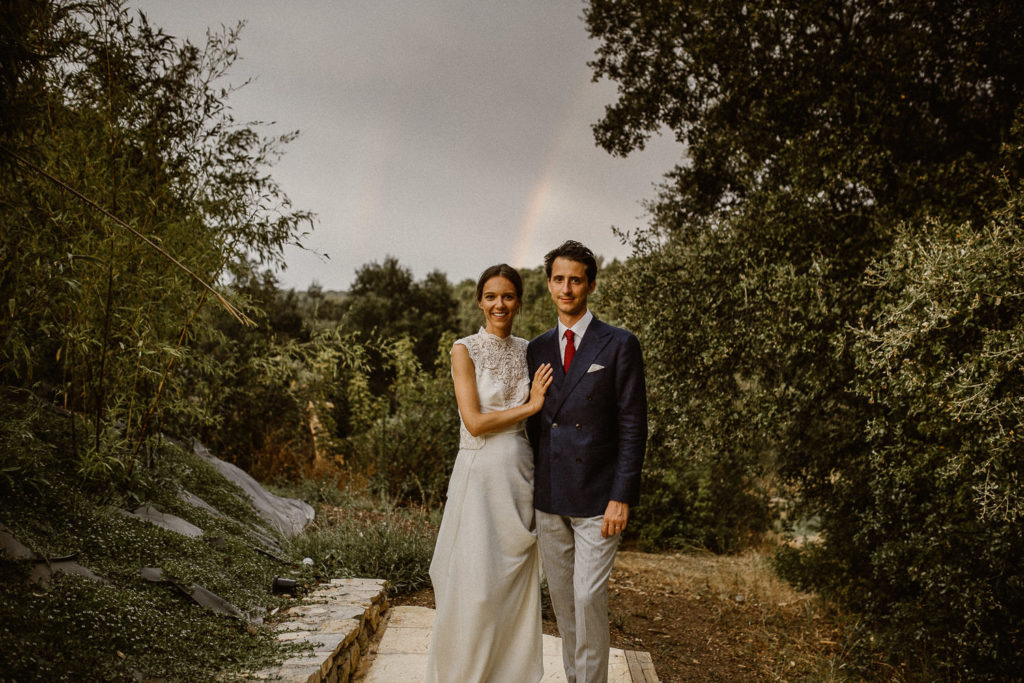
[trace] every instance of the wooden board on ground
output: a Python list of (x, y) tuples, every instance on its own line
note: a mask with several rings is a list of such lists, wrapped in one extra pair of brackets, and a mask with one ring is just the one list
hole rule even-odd
[(659, 683), (650, 653), (644, 651), (626, 650), (625, 655), (631, 679), (635, 683)]

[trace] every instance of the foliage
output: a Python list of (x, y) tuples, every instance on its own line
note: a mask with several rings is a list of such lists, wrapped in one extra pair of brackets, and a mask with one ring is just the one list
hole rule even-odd
[[(457, 304), (452, 287), (443, 273), (436, 271), (429, 273), (421, 282), (415, 282), (409, 269), (402, 267), (394, 257), (388, 255), (382, 263), (368, 263), (358, 269), (347, 298), (341, 303), (343, 326), (366, 341), (375, 335), (392, 339), (406, 337), (412, 340), (416, 357), (424, 368), (433, 369), (438, 341), (446, 333), (455, 330)], [(375, 387), (379, 387), (381, 378), (376, 378)]]
[(610, 316), (638, 335), (644, 347), (648, 391), (650, 431), (641, 502), (636, 512), (637, 529), (644, 548), (653, 549), (694, 545), (720, 551), (738, 550), (768, 528), (767, 502), (775, 455), (766, 437), (765, 418), (756, 411), (769, 409), (776, 399), (765, 387), (776, 377), (777, 365), (747, 365), (744, 353), (748, 343), (762, 341), (770, 332), (756, 325), (764, 313), (755, 305), (746, 306), (745, 290), (758, 288), (757, 280), (776, 273), (750, 270), (736, 283), (738, 266), (728, 263), (728, 258), (741, 258), (744, 245), (725, 232), (699, 234), (692, 243), (650, 247), (603, 285), (604, 305)]
[(298, 292), (297, 296), (305, 317), (311, 321), (314, 328), (322, 324), (330, 325), (341, 320), (344, 314), (343, 302), (348, 294), (334, 291), (326, 291), (315, 279), (304, 293)]
[(824, 518), (825, 543), (807, 570), (822, 564), (833, 569), (814, 584), (839, 594), (845, 603), (868, 615), (889, 647), (916, 658), (930, 659), (943, 678), (955, 678), (965, 671), (980, 677), (995, 677), (1022, 670), (1021, 639), (1024, 632), (1024, 545), (1021, 453), (1024, 429), (1024, 233), (1021, 193), (1015, 190), (1007, 206), (981, 228), (930, 221), (923, 226), (901, 225), (894, 250), (868, 270), (867, 284), (879, 291), (879, 309), (855, 331), (859, 390), (874, 409), (865, 434), (868, 447), (859, 458), (832, 464), (828, 497), (835, 505)]
[[(17, 73), (6, 81), (23, 115), (4, 126), (0, 231), (0, 298), (4, 303), (4, 323), (0, 333), (0, 374), (6, 386), (34, 386), (90, 420), (72, 434), (71, 456), (81, 461), (83, 475), (108, 480), (130, 471), (163, 420), (211, 420), (203, 403), (186, 399), (188, 382), (180, 367), (204, 368), (190, 350), (207, 293), (194, 285), (248, 272), (252, 262), (277, 263), (285, 243), (293, 241), (309, 214), (292, 210), (286, 197), (265, 170), (292, 135), (273, 139), (234, 121), (224, 103), (229, 92), (216, 86), (236, 58), (237, 29), (211, 35), (204, 49), (173, 40), (117, 1), (21, 3), (8, 21), (17, 31), (10, 63)], [(64, 183), (120, 220), (114, 222), (58, 183)]]
[[(260, 323), (255, 327), (241, 327), (221, 311), (208, 311), (209, 324), (197, 342), (200, 356), (215, 369), (197, 377), (191, 387), (192, 400), (202, 400), (214, 419), (174, 425), (175, 433), (198, 434), (210, 447), (261, 480), (285, 477), (317, 476), (334, 468), (334, 459), (338, 452), (334, 400), (348, 367), (361, 361), (353, 335), (344, 333), (336, 326), (317, 324), (294, 291), (280, 292), (276, 278), (269, 272), (237, 281), (235, 295), (248, 302), (254, 318)], [(225, 376), (231, 381), (216, 381)]]
[(455, 337), (449, 335), (438, 344), (436, 369), (431, 372), (422, 370), (409, 339), (379, 340), (373, 348), (378, 356), (385, 359), (387, 373), (394, 378), (383, 395), (374, 395), (369, 388), (370, 375), (365, 372), (353, 375), (348, 382), (348, 399), (353, 421), (353, 434), (345, 440), (349, 465), (367, 476), (374, 491), (400, 501), (412, 501), (429, 507), (438, 505), (442, 500), (458, 448), (459, 429), (458, 414), (448, 363), (442, 361), (449, 352)]
[(277, 495), (299, 499), (305, 501), (318, 509), (322, 506), (326, 508), (341, 508), (347, 510), (370, 510), (379, 508), (390, 509), (388, 501), (383, 498), (373, 498), (345, 481), (341, 473), (333, 477), (305, 477), (297, 479), (279, 478), (263, 486)]
[[(453, 289), (442, 273), (432, 273), (424, 283), (414, 283), (410, 273), (389, 258), (384, 265), (371, 264), (359, 270), (363, 276), (338, 306), (344, 312), (335, 322), (319, 314), (318, 293), (302, 295), (278, 290), (276, 278), (268, 273), (238, 281), (234, 294), (247, 302), (260, 326), (243, 329), (220, 311), (208, 312), (207, 336), (197, 341), (203, 359), (216, 367), (216, 376), (230, 376), (231, 382), (206, 381), (202, 376), (193, 384), (193, 399), (205, 402), (214, 420), (174, 426), (179, 433), (199, 433), (206, 443), (261, 479), (341, 478), (347, 486), (368, 481), (374, 491), (400, 501), (436, 504), (440, 501), (457, 448), (458, 424), (447, 355), (455, 335), (435, 317), (407, 307), (424, 298), (433, 301), (438, 309), (454, 311)], [(434, 339), (430, 363), (425, 367), (420, 359), (424, 342)], [(388, 314), (397, 316), (395, 326), (373, 324), (377, 317), (386, 322)], [(372, 326), (368, 329), (355, 326), (356, 318)]]
[(1024, 57), (1017, 48), (1023, 15), (1019, 6), (995, 1), (959, 5), (903, 0), (883, 4), (859, 0), (840, 4), (819, 0), (808, 2), (637, 2), (630, 0), (590, 0), (585, 15), (590, 34), (601, 41), (593, 66), (596, 77), (607, 77), (619, 85), (617, 99), (594, 128), (598, 143), (615, 155), (643, 147), (645, 138), (665, 126), (687, 149), (687, 161), (669, 176), (684, 220), (709, 226), (717, 216), (769, 192), (829, 206), (830, 220), (819, 228), (856, 241), (860, 233), (848, 229), (859, 214), (880, 211), (895, 216), (967, 211), (994, 199), (997, 190), (989, 175), (1022, 94)]
[(339, 476), (333, 479), (324, 477), (282, 481), (270, 488), (277, 494), (307, 501), (316, 506), (316, 519), (304, 532), (290, 541), (289, 550), (292, 557), (309, 557), (314, 563), (307, 573), (322, 579), (345, 577), (358, 578), (372, 577), (386, 579), (390, 593), (397, 594), (414, 591), (429, 585), (428, 573), (437, 531), (436, 512), (424, 507), (396, 505), (388, 495), (375, 496)]

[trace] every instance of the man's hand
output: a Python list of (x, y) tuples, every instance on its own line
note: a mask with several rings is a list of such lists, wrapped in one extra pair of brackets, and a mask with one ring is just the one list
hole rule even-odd
[(629, 507), (627, 503), (611, 500), (608, 504), (603, 518), (601, 534), (605, 538), (610, 537), (622, 532), (625, 528), (628, 519)]

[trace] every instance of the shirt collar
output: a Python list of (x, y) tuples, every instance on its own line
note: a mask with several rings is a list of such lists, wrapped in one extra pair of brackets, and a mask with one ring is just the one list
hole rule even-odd
[(559, 340), (563, 340), (565, 331), (569, 329), (573, 331), (576, 341), (582, 338), (594, 317), (592, 313), (588, 308), (582, 317), (570, 328), (568, 328), (559, 320), (558, 325), (558, 336)]

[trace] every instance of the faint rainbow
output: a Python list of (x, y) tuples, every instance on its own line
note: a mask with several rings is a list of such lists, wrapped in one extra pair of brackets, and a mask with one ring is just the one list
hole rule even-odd
[(577, 114), (585, 89), (589, 82), (576, 87), (563, 109), (558, 125), (546, 152), (544, 162), (528, 196), (516, 233), (513, 263), (516, 267), (533, 267), (540, 263), (529, 263), (530, 251), (539, 224), (554, 185), (556, 173), (564, 151), (580, 123), (580, 118)]
[(544, 166), (528, 197), (516, 234), (518, 235), (513, 262), (517, 268), (530, 267), (537, 264), (531, 264), (527, 262), (535, 233), (552, 187), (554, 174), (557, 163), (556, 159), (552, 158)]

